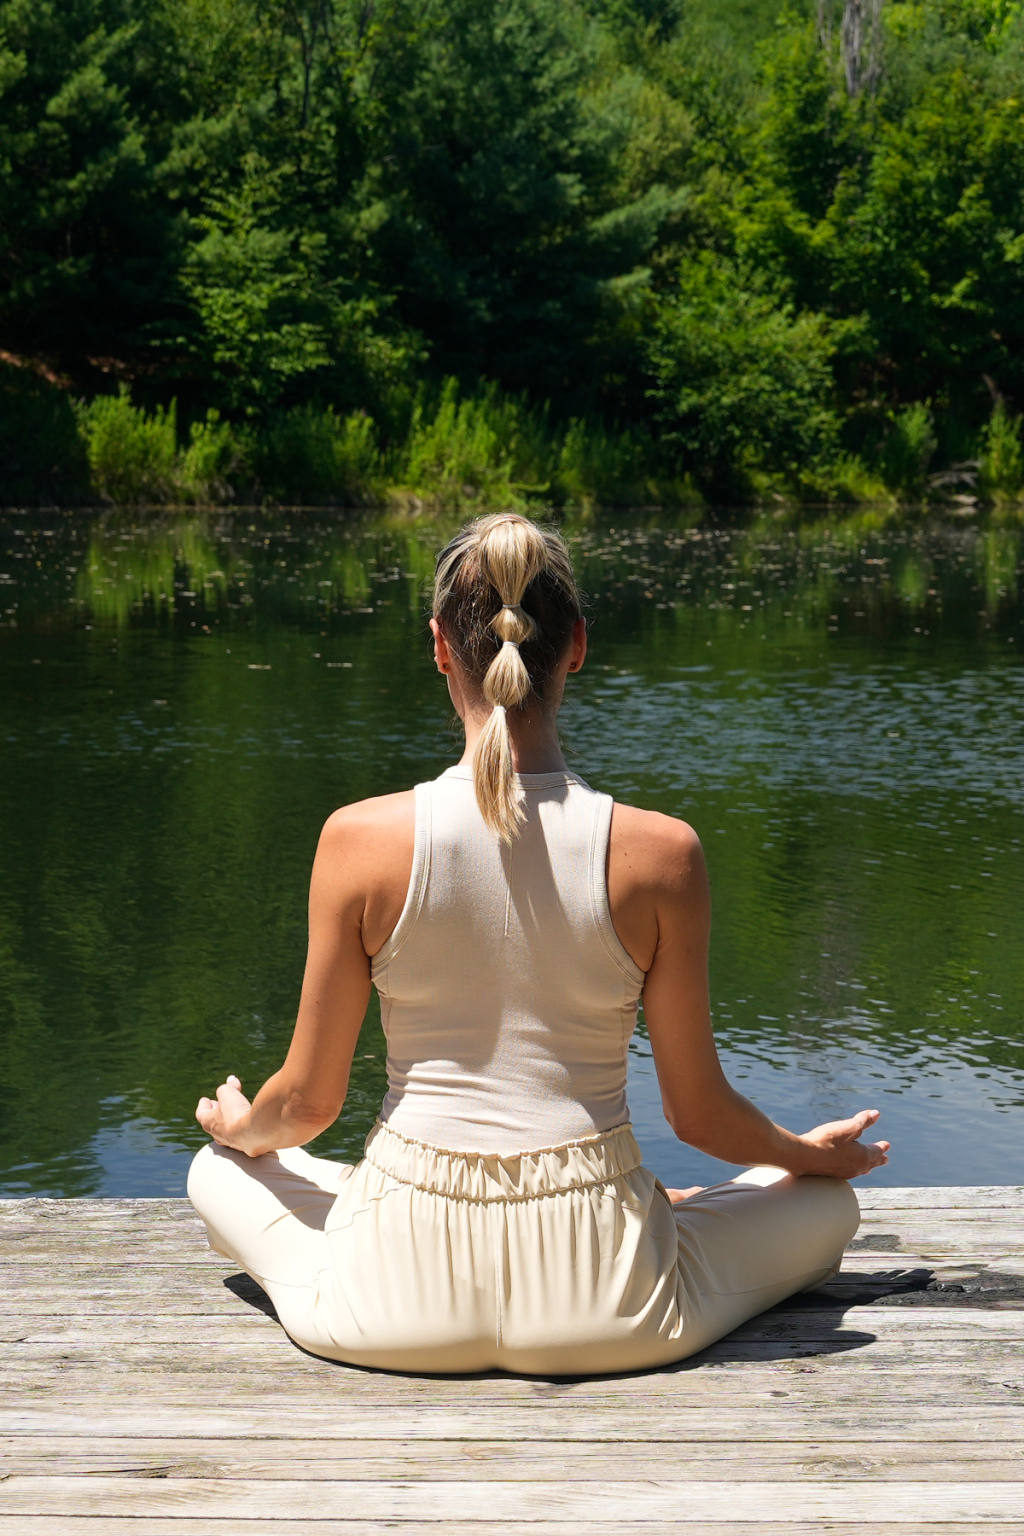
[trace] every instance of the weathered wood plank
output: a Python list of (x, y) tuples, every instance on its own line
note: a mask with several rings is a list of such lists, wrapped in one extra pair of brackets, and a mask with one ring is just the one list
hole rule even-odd
[(201, 1362), (185, 1361), (178, 1368), (146, 1363), (146, 1354), (107, 1370), (90, 1368), (58, 1355), (30, 1366), (13, 1367), (3, 1373), (5, 1402), (10, 1406), (56, 1400), (86, 1401), (92, 1396), (114, 1398), (128, 1389), (155, 1402), (186, 1402), (204, 1393), (234, 1411), (273, 1392), (280, 1401), (321, 1402), (325, 1409), (391, 1407), (461, 1403), (478, 1411), (488, 1406), (504, 1410), (558, 1403), (631, 1414), (645, 1405), (706, 1406), (708, 1411), (735, 1407), (739, 1402), (796, 1396), (826, 1404), (841, 1389), (851, 1408), (862, 1413), (882, 1394), (894, 1404), (943, 1403), (954, 1392), (966, 1408), (967, 1400), (1022, 1403), (1024, 1375), (1019, 1346), (1003, 1344), (982, 1351), (962, 1345), (963, 1354), (940, 1360), (920, 1361), (911, 1356), (854, 1370), (843, 1356), (810, 1353), (758, 1360), (742, 1359), (716, 1361), (688, 1372), (617, 1380), (592, 1380), (564, 1386), (554, 1379), (544, 1391), (543, 1380), (505, 1383), (498, 1380), (464, 1384), (389, 1377), (364, 1386), (326, 1370), (271, 1371), (262, 1361), (248, 1371), (203, 1370)]
[(104, 1436), (27, 1436), (0, 1454), (0, 1474), (25, 1476), (105, 1474), (123, 1476), (302, 1480), (458, 1480), (571, 1481), (599, 1476), (606, 1480), (656, 1480), (666, 1476), (683, 1481), (800, 1479), (914, 1481), (1024, 1481), (1024, 1442), (981, 1447), (958, 1442), (840, 1441), (807, 1444), (727, 1442), (697, 1446), (684, 1441), (663, 1444), (550, 1441), (524, 1458), (520, 1446), (506, 1442), (424, 1441), (412, 1446), (399, 1442), (356, 1442), (292, 1439), (212, 1443), (199, 1439), (133, 1439)]
[[(855, 1246), (875, 1252), (914, 1252), (927, 1256), (937, 1251), (967, 1253), (980, 1250), (996, 1253), (1020, 1251), (1024, 1242), (1024, 1228), (1018, 1212), (1008, 1213), (991, 1212), (975, 1218), (953, 1212), (934, 1214), (922, 1212), (919, 1219), (911, 1220), (900, 1213), (882, 1212), (863, 1222), (855, 1241)], [(899, 1246), (887, 1246), (895, 1238)]]
[[(130, 1263), (132, 1270), (161, 1267), (175, 1269), (182, 1265), (230, 1274), (238, 1271), (238, 1266), (229, 1264), (220, 1256), (207, 1249), (200, 1249), (198, 1242), (188, 1249), (184, 1241), (167, 1235), (147, 1237), (144, 1242), (118, 1238), (109, 1242), (84, 1242), (76, 1237), (66, 1248), (42, 1235), (37, 1234), (21, 1241), (8, 1243), (0, 1238), (0, 1268), (6, 1270), (24, 1264), (58, 1263), (67, 1272), (82, 1266), (91, 1267), (99, 1263), (110, 1265)], [(1013, 1248), (1008, 1236), (1006, 1242), (990, 1245), (994, 1251)]]
[(263, 1521), (300, 1518), (420, 1521), (481, 1520), (517, 1522), (558, 1519), (617, 1525), (626, 1512), (635, 1521), (673, 1522), (679, 1527), (700, 1521), (843, 1520), (848, 1523), (971, 1520), (1006, 1522), (1024, 1520), (1024, 1483), (896, 1482), (816, 1483), (659, 1480), (655, 1482), (596, 1480), (545, 1483), (448, 1481), (304, 1482), (292, 1480), (154, 1479), (97, 1475), (93, 1477), (12, 1477), (0, 1484), (0, 1512), (11, 1514), (177, 1515), (216, 1519), (250, 1517), (257, 1509)]
[(287, 1341), (276, 1322), (222, 1283), (236, 1269), (211, 1251), (187, 1201), (0, 1202), (0, 1253), (7, 1299), (0, 1354), (5, 1366), (0, 1426), (6, 1449), (0, 1492), (0, 1536), (27, 1531), (140, 1536), (228, 1536), (231, 1531), (375, 1536), (387, 1529), (501, 1536), (526, 1523), (555, 1536), (616, 1529), (616, 1536), (659, 1529), (756, 1530), (765, 1536), (893, 1530), (952, 1536), (960, 1522), (1024, 1530), (1024, 1315), (1013, 1281), (990, 1282), (995, 1309), (885, 1304), (884, 1281), (914, 1268), (953, 1277), (1024, 1263), (1024, 1186), (980, 1190), (860, 1190), (865, 1220), (834, 1294), (763, 1316), (680, 1367), (632, 1377), (563, 1382), (492, 1375), (467, 1379), (415, 1378), (354, 1370), (305, 1356)]
[(740, 1436), (775, 1440), (791, 1432), (801, 1438), (861, 1439), (876, 1407), (879, 1417), (868, 1438), (955, 1438), (960, 1427), (964, 1441), (984, 1441), (976, 1422), (1005, 1442), (1021, 1441), (1021, 1391), (984, 1378), (930, 1380), (918, 1395), (908, 1382), (864, 1379), (837, 1409), (834, 1396), (842, 1384), (823, 1373), (796, 1381), (777, 1376), (753, 1385), (737, 1380), (734, 1390), (690, 1394), (677, 1401), (666, 1396), (647, 1405), (636, 1399), (570, 1399), (557, 1405), (490, 1400), (457, 1406), (425, 1397), (419, 1400), (335, 1399), (328, 1394), (273, 1393), (262, 1416), (251, 1409), (258, 1393), (225, 1394), (212, 1382), (205, 1403), (187, 1382), (142, 1397), (126, 1383), (118, 1393), (107, 1383), (97, 1384), (99, 1392), (65, 1392), (45, 1382), (37, 1391), (17, 1390), (6, 1399), (11, 1415), (25, 1415), (20, 1428), (37, 1430), (48, 1411), (61, 1431), (133, 1433), (121, 1410), (129, 1399), (138, 1416), (136, 1434), (163, 1434), (164, 1423), (178, 1423), (178, 1433), (197, 1434), (205, 1424), (218, 1438), (287, 1431), (318, 1434), (318, 1416), (329, 1415), (339, 1434), (359, 1438), (395, 1438), (399, 1424), (409, 1439), (471, 1439), (541, 1441), (558, 1438), (615, 1442), (696, 1439), (703, 1442)]
[[(219, 1268), (229, 1272), (235, 1269), (223, 1256), (215, 1253), (192, 1227), (181, 1223), (178, 1228), (169, 1225), (159, 1228), (142, 1229), (137, 1233), (123, 1232), (51, 1233), (37, 1226), (24, 1231), (0, 1231), (0, 1265), (28, 1263), (37, 1264), (58, 1259), (62, 1266), (126, 1263), (129, 1259), (133, 1268), (159, 1262)], [(1013, 1247), (1010, 1237), (1005, 1242), (988, 1244), (992, 1248)]]
[(461, 1404), (352, 1405), (270, 1392), (237, 1404), (164, 1396), (87, 1395), (80, 1403), (63, 1398), (55, 1406), (33, 1401), (0, 1407), (0, 1430), (6, 1438), (24, 1435), (94, 1436), (100, 1424), (109, 1436), (165, 1439), (198, 1438), (232, 1443), (255, 1438), (275, 1440), (297, 1436), (328, 1442), (475, 1441), (546, 1444), (553, 1438), (574, 1443), (717, 1443), (725, 1439), (756, 1443), (863, 1439), (885, 1444), (901, 1438), (923, 1443), (961, 1440), (967, 1445), (1020, 1444), (1024, 1428), (1020, 1399), (1006, 1394), (992, 1403), (971, 1402), (967, 1413), (959, 1400), (894, 1402), (877, 1393), (870, 1414), (861, 1402), (837, 1402), (831, 1389), (824, 1401), (801, 1392), (778, 1397), (752, 1392), (748, 1401), (714, 1405), (713, 1413), (703, 1399), (654, 1407), (632, 1403), (625, 1414), (586, 1402), (465, 1406)]
[(647, 1404), (653, 1409), (702, 1406), (709, 1412), (732, 1412), (742, 1404), (792, 1398), (827, 1409), (836, 1392), (843, 1391), (850, 1412), (867, 1413), (880, 1396), (907, 1413), (915, 1403), (939, 1406), (955, 1395), (965, 1411), (981, 1403), (1021, 1403), (1024, 1381), (1019, 1347), (1004, 1345), (998, 1353), (917, 1364), (909, 1357), (890, 1365), (867, 1366), (854, 1372), (835, 1357), (807, 1354), (766, 1361), (736, 1360), (710, 1365), (684, 1378), (671, 1376), (659, 1389), (647, 1392), (600, 1385), (571, 1391), (536, 1391), (505, 1392), (500, 1387), (459, 1394), (456, 1388), (427, 1385), (418, 1390), (366, 1390), (311, 1373), (204, 1371), (192, 1364), (177, 1369), (146, 1369), (144, 1357), (130, 1367), (98, 1372), (62, 1365), (56, 1360), (3, 1373), (5, 1402), (11, 1407), (87, 1401), (92, 1397), (114, 1398), (129, 1391), (155, 1402), (186, 1404), (203, 1393), (233, 1412), (271, 1392), (282, 1402), (311, 1403), (319, 1399), (324, 1409), (359, 1408), (441, 1407), (460, 1401), (474, 1411), (522, 1408), (537, 1412), (540, 1404), (558, 1402), (578, 1413), (584, 1405), (601, 1412), (629, 1415)]
[[(850, 1393), (841, 1411), (833, 1407), (838, 1384), (823, 1374), (797, 1383), (780, 1376), (753, 1386), (737, 1381), (735, 1390), (691, 1394), (679, 1402), (666, 1398), (646, 1406), (634, 1399), (569, 1400), (547, 1410), (539, 1403), (504, 1403), (495, 1399), (466, 1406), (464, 1411), (427, 1398), (417, 1401), (336, 1400), (325, 1394), (318, 1404), (314, 1395), (276, 1394), (264, 1419), (249, 1411), (256, 1393), (226, 1394), (213, 1382), (204, 1405), (186, 1383), (142, 1399), (126, 1384), (118, 1395), (105, 1382), (97, 1396), (81, 1390), (70, 1395), (49, 1384), (34, 1392), (18, 1390), (8, 1398), (11, 1414), (26, 1413), (24, 1427), (38, 1428), (42, 1413), (53, 1411), (65, 1429), (77, 1420), (83, 1432), (102, 1428), (127, 1433), (118, 1422), (120, 1407), (130, 1398), (139, 1415), (138, 1433), (161, 1433), (161, 1423), (175, 1417), (191, 1435), (204, 1423), (216, 1426), (209, 1433), (229, 1437), (254, 1433), (256, 1424), (272, 1435), (276, 1426), (316, 1433), (316, 1414), (330, 1414), (344, 1432), (357, 1438), (391, 1436), (391, 1423), (404, 1424), (409, 1438), (507, 1439), (513, 1426), (520, 1440), (570, 1439), (619, 1441), (733, 1438), (743, 1432), (761, 1439), (778, 1438), (783, 1430), (846, 1439), (864, 1435), (866, 1420), (881, 1401), (878, 1433), (890, 1437), (950, 1438), (958, 1432), (953, 1400), (962, 1419), (1002, 1425), (1001, 1440), (1020, 1440), (1020, 1389), (1008, 1390), (997, 1380), (946, 1378), (941, 1384), (931, 1380), (917, 1396), (908, 1383), (895, 1384), (885, 1376)], [(701, 1421), (714, 1413), (721, 1431), (714, 1435)], [(756, 1420), (759, 1413), (766, 1421), (759, 1430)], [(963, 1439), (980, 1439), (973, 1429)]]
[(125, 1221), (140, 1221), (155, 1217), (198, 1221), (194, 1209), (186, 1197), (125, 1198), (107, 1197), (85, 1198), (28, 1197), (0, 1198), (0, 1221), (18, 1221), (30, 1213), (33, 1219), (58, 1221), (69, 1220), (80, 1222), (107, 1218)]
[[(886, 1342), (1011, 1340), (1024, 1341), (1024, 1310), (1010, 1309), (991, 1311), (938, 1306), (917, 1311), (880, 1305), (837, 1307), (766, 1313), (740, 1326), (724, 1341), (703, 1352), (700, 1359), (716, 1358), (716, 1353), (742, 1343), (778, 1341), (857, 1346), (864, 1343), (864, 1333)], [(178, 1345), (250, 1350), (277, 1349), (288, 1341), (276, 1319), (235, 1299), (233, 1310), (175, 1316), (155, 1309), (140, 1316), (124, 1309), (108, 1314), (89, 1309), (81, 1316), (53, 1317), (11, 1310), (0, 1319), (0, 1348), (47, 1344), (96, 1346), (99, 1342), (139, 1346)]]
[(968, 1210), (990, 1207), (1013, 1207), (1024, 1208), (1024, 1185), (961, 1186), (881, 1187), (867, 1183), (853, 1184), (863, 1213), (880, 1207), (903, 1210), (925, 1208), (933, 1210), (947, 1209)]
[[(253, 1285), (244, 1292), (201, 1278), (196, 1285), (172, 1284), (137, 1287), (135, 1280), (105, 1287), (70, 1287), (47, 1294), (44, 1289), (26, 1291), (10, 1283), (10, 1273), (1, 1271), (9, 1317), (28, 1318), (60, 1324), (105, 1319), (130, 1318), (179, 1319), (184, 1326), (189, 1318), (204, 1317), (226, 1323), (257, 1314), (276, 1322), (271, 1302)], [(914, 1266), (912, 1270), (883, 1273), (846, 1271), (811, 1294), (805, 1309), (833, 1316), (867, 1306), (873, 1314), (880, 1311), (904, 1313), (908, 1310), (1024, 1311), (1024, 1276), (1002, 1270), (986, 1270), (959, 1260), (943, 1269)], [(774, 1318), (798, 1309), (795, 1300), (765, 1315)], [(0, 1331), (10, 1333), (3, 1316), (0, 1312)]]
[[(36, 1350), (54, 1349), (68, 1357), (97, 1363), (152, 1346), (153, 1360), (166, 1356), (170, 1361), (182, 1348), (208, 1346), (226, 1370), (244, 1369), (246, 1350), (257, 1351), (263, 1369), (263, 1353), (280, 1361), (286, 1373), (301, 1367), (346, 1374), (360, 1369), (306, 1353), (292, 1343), (274, 1316), (242, 1304), (236, 1313), (193, 1313), (137, 1319), (124, 1312), (92, 1316), (9, 1315), (0, 1328), (0, 1360), (13, 1368), (20, 1357), (28, 1361)], [(697, 1370), (727, 1351), (749, 1345), (780, 1343), (825, 1346), (822, 1353), (878, 1351), (889, 1346), (1009, 1340), (1022, 1341), (1024, 1325), (1019, 1307), (979, 1308), (934, 1305), (926, 1308), (832, 1302), (823, 1298), (819, 1305), (800, 1313), (783, 1308), (764, 1314), (696, 1354), (653, 1372), (628, 1373), (618, 1379), (642, 1382), (663, 1375)], [(404, 1373), (388, 1373), (390, 1380), (416, 1379)], [(377, 1373), (365, 1371), (366, 1379), (375, 1379)]]
[[(0, 1366), (9, 1385), (59, 1370), (66, 1384), (73, 1376), (112, 1380), (144, 1371), (149, 1381), (161, 1375), (216, 1379), (219, 1387), (232, 1382), (234, 1391), (265, 1388), (272, 1377), (280, 1383), (309, 1379), (319, 1380), (339, 1394), (363, 1390), (357, 1383), (379, 1382), (368, 1389), (383, 1400), (409, 1394), (408, 1377), (369, 1377), (294, 1349), (284, 1338), (254, 1336), (249, 1339), (217, 1340), (207, 1348), (200, 1337), (175, 1343), (33, 1342), (0, 1345)], [(720, 1382), (749, 1370), (783, 1369), (791, 1363), (811, 1361), (819, 1372), (854, 1379), (866, 1375), (889, 1378), (910, 1372), (919, 1384), (930, 1374), (937, 1378), (952, 1372), (996, 1371), (1021, 1376), (1020, 1338), (887, 1338), (863, 1332), (837, 1330), (833, 1335), (812, 1339), (743, 1340), (731, 1336), (671, 1370), (620, 1379), (614, 1391), (622, 1398), (659, 1393), (678, 1396), (680, 1376), (700, 1374)], [(573, 1396), (606, 1395), (613, 1389), (599, 1377), (575, 1387)], [(482, 1391), (449, 1386), (467, 1397), (517, 1395), (491, 1385)]]
[(927, 1259), (922, 1255), (907, 1251), (856, 1249), (847, 1251), (843, 1258), (842, 1273), (881, 1272), (894, 1269), (905, 1270), (915, 1267), (940, 1268), (994, 1265), (1007, 1251), (994, 1247), (979, 1246), (971, 1248), (963, 1254), (940, 1260), (936, 1265), (934, 1258)]
[[(127, 1526), (124, 1519), (89, 1516), (0, 1516), (0, 1536), (269, 1536), (267, 1522), (258, 1517), (247, 1519), (218, 1519), (214, 1527), (207, 1519), (135, 1516)], [(398, 1530), (402, 1536), (512, 1536), (513, 1529), (507, 1522), (446, 1520), (442, 1527), (435, 1521), (300, 1520), (274, 1520), (272, 1536), (385, 1536)], [(688, 1522), (687, 1536), (754, 1536), (813, 1536), (865, 1536), (865, 1524), (844, 1521), (783, 1523), (768, 1518), (755, 1523), (726, 1520)], [(978, 1536), (978, 1522), (871, 1521), (871, 1536)], [(540, 1536), (608, 1536), (609, 1524), (575, 1520), (532, 1520), (528, 1529)], [(677, 1527), (676, 1522), (628, 1521), (615, 1524), (615, 1536), (666, 1536)], [(993, 1528), (1008, 1534), (1004, 1523)]]
[[(29, 1318), (24, 1329), (0, 1343), (0, 1364), (11, 1371), (62, 1360), (93, 1369), (132, 1369), (142, 1360), (152, 1369), (181, 1369), (186, 1356), (197, 1356), (202, 1347), (208, 1358), (195, 1361), (196, 1368), (230, 1374), (271, 1371), (289, 1378), (304, 1373), (327, 1379), (391, 1382), (396, 1387), (419, 1378), (394, 1372), (382, 1377), (305, 1352), (293, 1344), (271, 1317), (261, 1323), (248, 1319), (212, 1319), (213, 1328), (180, 1328), (172, 1318), (162, 1339), (156, 1322), (150, 1332), (144, 1323), (133, 1340), (116, 1337), (127, 1329), (101, 1327), (105, 1319), (69, 1321), (67, 1331)], [(824, 1359), (849, 1352), (851, 1369), (860, 1367), (868, 1357), (879, 1365), (897, 1362), (910, 1352), (924, 1366), (930, 1359), (969, 1358), (971, 1350), (994, 1349), (1001, 1343), (1021, 1340), (1012, 1328), (971, 1329), (969, 1320), (975, 1316), (998, 1323), (1017, 1312), (964, 1309), (965, 1322), (928, 1330), (927, 1319), (947, 1309), (896, 1309), (897, 1323), (874, 1322), (875, 1308), (860, 1309), (853, 1321), (840, 1310), (823, 1309), (795, 1331), (785, 1328), (783, 1312), (748, 1333), (738, 1331), (686, 1359), (653, 1372), (589, 1378), (574, 1390), (579, 1392), (614, 1378), (623, 1390), (649, 1391), (653, 1383), (726, 1361), (790, 1360), (801, 1348)], [(898, 1325), (904, 1315), (913, 1321), (905, 1330)], [(203, 1322), (202, 1316), (182, 1320), (187, 1324)]]
[(5, 1374), (5, 1404), (14, 1409), (105, 1400), (110, 1404), (128, 1391), (148, 1404), (187, 1407), (203, 1396), (233, 1414), (271, 1396), (282, 1408), (319, 1406), (320, 1411), (392, 1412), (420, 1408), (440, 1413), (459, 1404), (470, 1412), (514, 1413), (546, 1419), (551, 1434), (550, 1414), (564, 1411), (625, 1416), (700, 1409), (706, 1412), (736, 1413), (746, 1405), (812, 1404), (829, 1413), (838, 1390), (844, 1394), (844, 1410), (833, 1415), (833, 1423), (865, 1414), (880, 1400), (906, 1415), (916, 1405), (940, 1408), (955, 1399), (965, 1413), (983, 1404), (1023, 1407), (1024, 1377), (1019, 1356), (1006, 1349), (1002, 1357), (975, 1365), (952, 1364), (947, 1367), (850, 1372), (835, 1369), (823, 1357), (755, 1365), (740, 1363), (669, 1378), (663, 1389), (647, 1393), (601, 1384), (561, 1390), (555, 1382), (547, 1393), (537, 1386), (516, 1392), (494, 1388), (460, 1393), (450, 1385), (439, 1389), (428, 1381), (420, 1390), (347, 1391), (327, 1377), (270, 1377), (257, 1371), (243, 1377), (215, 1371), (204, 1380), (200, 1371), (96, 1374), (52, 1368)]
[[(3, 1267), (4, 1294), (20, 1314), (89, 1316), (123, 1313), (171, 1315), (193, 1313), (235, 1314), (247, 1310), (238, 1293), (241, 1286), (253, 1305), (261, 1295), (257, 1286), (230, 1266), (212, 1275), (208, 1266), (173, 1265), (143, 1266), (133, 1263), (127, 1275), (124, 1263), (86, 1266), (10, 1265)], [(847, 1256), (840, 1275), (814, 1293), (845, 1301), (851, 1285), (862, 1293), (873, 1292), (882, 1300), (913, 1282), (923, 1286), (931, 1274), (940, 1282), (974, 1277), (998, 1287), (1000, 1275), (1020, 1273), (1024, 1266), (1024, 1256), (978, 1255), (954, 1257), (927, 1263), (917, 1255), (854, 1253)]]

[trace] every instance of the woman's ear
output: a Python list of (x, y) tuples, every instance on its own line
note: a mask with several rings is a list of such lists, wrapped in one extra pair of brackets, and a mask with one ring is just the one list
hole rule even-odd
[(575, 621), (573, 628), (568, 672), (577, 672), (582, 668), (587, 652), (587, 628), (585, 619), (581, 617)]
[(450, 670), (451, 654), (449, 646), (437, 619), (432, 617), (429, 622), (434, 639), (434, 658), (439, 672), (447, 674)]

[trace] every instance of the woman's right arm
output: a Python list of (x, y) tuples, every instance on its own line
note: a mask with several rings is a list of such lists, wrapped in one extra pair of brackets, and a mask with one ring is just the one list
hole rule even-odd
[(263, 1085), (250, 1106), (235, 1076), (219, 1087), (215, 1099), (201, 1098), (195, 1116), (215, 1141), (252, 1156), (307, 1143), (333, 1124), (345, 1102), (353, 1056), (370, 993), (371, 960), (397, 923), (405, 898), (412, 867), (415, 808), (413, 791), (360, 802), (342, 809), (328, 819), (320, 838), (310, 884), (308, 952), (297, 1019), (287, 1056), (281, 1068)]
[(850, 1179), (887, 1162), (888, 1141), (868, 1145), (857, 1139), (879, 1116), (873, 1109), (798, 1135), (774, 1123), (728, 1082), (720, 1064), (711, 1026), (708, 975), (710, 904), (706, 867), (699, 839), (687, 824), (659, 815), (646, 828), (643, 860), (649, 901), (653, 900), (656, 935), (653, 960), (647, 972), (643, 995), (644, 1014), (657, 1070), (665, 1115), (678, 1138), (728, 1163), (777, 1166), (795, 1174), (815, 1174)]

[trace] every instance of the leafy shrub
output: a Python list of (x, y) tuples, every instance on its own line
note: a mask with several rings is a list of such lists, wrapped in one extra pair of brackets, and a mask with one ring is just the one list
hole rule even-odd
[(554, 485), (560, 500), (577, 505), (605, 503), (638, 505), (672, 501), (691, 501), (700, 499), (692, 483), (666, 486), (656, 474), (657, 455), (656, 446), (646, 435), (626, 431), (609, 431), (595, 423), (573, 418), (565, 431), (557, 456), (554, 472)]
[(937, 445), (933, 418), (929, 403), (915, 402), (890, 416), (888, 429), (881, 445), (879, 468), (884, 484), (902, 501), (919, 501), (926, 495), (928, 470)]
[(261, 428), (224, 422), (215, 408), (191, 426), (188, 445), (179, 450), (174, 441), (175, 407), (149, 413), (133, 405), (126, 391), (79, 406), (78, 417), (97, 491), (115, 503), (179, 500), (194, 503), (226, 501), (247, 494), (292, 503), (339, 505), (363, 504), (410, 492), (433, 505), (455, 508), (468, 504), (526, 506), (539, 500), (578, 505), (700, 501), (693, 481), (657, 475), (658, 447), (642, 432), (607, 430), (598, 423), (573, 418), (565, 428), (552, 423), (547, 408), (530, 410), (521, 398), (505, 396), (493, 383), (462, 397), (457, 381), (449, 378), (432, 397), (422, 394), (411, 411), (408, 426), (386, 454), (380, 449), (377, 424), (370, 415), (305, 405), (268, 415)]
[[(492, 501), (514, 499), (514, 481), (524, 469), (522, 446), (524, 413), (518, 401), (500, 395), (494, 386), (486, 386), (474, 395), (461, 398), (457, 379), (447, 378), (435, 402), (421, 396), (414, 408), (407, 441), (399, 459), (398, 477), (411, 490), (455, 507), (472, 500)], [(529, 466), (526, 479), (536, 479), (536, 461)]]
[(522, 398), (503, 396), (493, 383), (461, 398), (457, 380), (448, 378), (433, 402), (421, 397), (413, 412), (407, 440), (394, 456), (393, 477), (420, 496), (454, 509), (471, 502), (525, 506), (538, 499), (564, 504), (627, 503), (696, 499), (694, 487), (687, 483), (661, 484), (655, 475), (656, 445), (643, 433), (609, 430), (595, 422), (573, 417), (565, 427), (552, 422), (547, 406), (530, 410)]
[(222, 421), (218, 410), (211, 408), (207, 412), (205, 419), (191, 424), (189, 445), (179, 457), (175, 475), (178, 491), (189, 501), (204, 503), (232, 500), (237, 493), (239, 484), (248, 478), (246, 445), (230, 423)]
[(851, 453), (840, 453), (835, 456), (807, 467), (800, 475), (800, 496), (805, 501), (854, 505), (860, 503), (883, 502), (892, 504), (893, 498), (889, 488), (876, 470), (869, 467), (859, 455)]
[(0, 365), (0, 502), (8, 504), (30, 502), (64, 502), (87, 498), (88, 468), (71, 403), (64, 392), (22, 367)]
[(253, 468), (265, 493), (278, 500), (311, 504), (351, 504), (372, 499), (378, 488), (380, 465), (376, 427), (371, 417), (359, 411), (341, 417), (331, 408), (321, 409), (308, 404), (270, 418), (266, 428), (250, 437)]
[(833, 382), (830, 364), (834, 348), (825, 318), (815, 313), (797, 313), (726, 264), (707, 258), (683, 270), (677, 292), (659, 305), (648, 347), (648, 360), (654, 383), (649, 391), (664, 440), (706, 493), (724, 499), (749, 497), (757, 473), (796, 479), (803, 464), (830, 456), (835, 446), (839, 421), (831, 406)]
[(995, 404), (989, 422), (983, 432), (979, 482), (983, 493), (998, 501), (1018, 498), (1024, 488), (1024, 448), (1021, 441), (1021, 417), (1010, 415), (1001, 399)]
[(78, 407), (78, 422), (94, 487), (99, 494), (118, 504), (168, 500), (173, 495), (177, 454), (176, 411), (175, 401), (165, 409), (158, 407), (152, 415), (132, 404), (128, 388), (123, 384), (116, 396), (104, 395)]

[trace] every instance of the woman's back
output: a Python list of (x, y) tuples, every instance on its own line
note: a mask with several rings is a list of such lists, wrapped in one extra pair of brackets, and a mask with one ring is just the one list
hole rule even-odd
[(380, 1118), (402, 1135), (451, 1149), (500, 1154), (537, 1149), (612, 1129), (628, 1121), (625, 1087), (627, 1051), (644, 977), (616, 936), (609, 912), (605, 871), (613, 802), (567, 771), (520, 776), (525, 821), (514, 844), (502, 844), (487, 828), (478, 808), (470, 765), (461, 765), (417, 789), (415, 850), (407, 900), (394, 932), (373, 960), (373, 978), (380, 994), (388, 1051), (389, 1090)]
[[(843, 1179), (885, 1160), (886, 1145), (852, 1147), (875, 1110), (799, 1137), (775, 1125), (724, 1080), (711, 1033), (707, 977), (707, 880), (696, 835), (673, 819), (613, 804), (566, 769), (555, 725), (564, 685), (586, 658), (586, 629), (567, 548), (555, 533), (514, 514), (498, 514), (465, 527), (439, 556), (432, 623), (436, 662), (467, 730), (464, 761), (428, 785), (347, 808), (329, 819), (319, 845), (310, 888), (310, 944), (295, 1033), (285, 1063), (249, 1105), (233, 1077), (196, 1111), (219, 1144), (197, 1154), (188, 1187), (216, 1248), (265, 1285), (290, 1335), (316, 1354), (389, 1369), (473, 1371), (496, 1367), (556, 1375), (643, 1368), (692, 1354), (756, 1312), (832, 1273), (857, 1221), (857, 1202)], [(626, 1125), (626, 1055), (640, 989), (667, 1117), (678, 1134), (718, 1156), (769, 1164), (694, 1197), (675, 1212)], [(340, 1112), (373, 975), (389, 1041), (389, 1094), (357, 1166), (334, 1165), (301, 1149)]]

